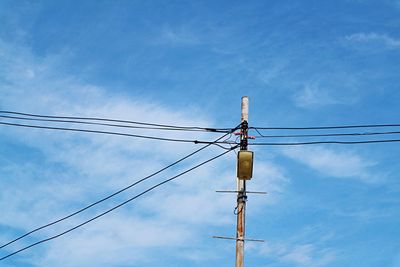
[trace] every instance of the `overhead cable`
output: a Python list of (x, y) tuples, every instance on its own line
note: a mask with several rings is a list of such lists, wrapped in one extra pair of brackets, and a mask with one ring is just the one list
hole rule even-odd
[(271, 142), (250, 143), (247, 145), (252, 146), (294, 146), (307, 145), (328, 144), (352, 145), (355, 144), (362, 144), (383, 143), (387, 143), (400, 142), (400, 139), (387, 139), (385, 140), (374, 140), (354, 141), (320, 141), (300, 142), (281, 142), (279, 143)]
[(318, 134), (309, 134), (281, 135), (265, 135), (261, 133), (258, 129), (254, 129), (259, 135), (253, 137), (258, 138), (288, 138), (317, 137), (331, 137), (352, 136), (364, 136), (381, 135), (385, 135), (400, 134), (400, 131), (379, 132), (374, 132), (354, 133), (338, 133)]
[(239, 146), (236, 146), (231, 148), (231, 149), (200, 163), (195, 166), (190, 168), (185, 171), (180, 173), (153, 186), (149, 188), (121, 203), (95, 216), (88, 220), (84, 221), (84, 222), (58, 234), (57, 234), (45, 239), (43, 239), (30, 245), (24, 247), (7, 255), (0, 258), (0, 261), (22, 252), (33, 247), (42, 243), (44, 243), (62, 236), (79, 228), (105, 215), (125, 205), (143, 195), (150, 192), (158, 187), (174, 180), (181, 176), (198, 168), (224, 155), (237, 148)]
[(99, 121), (112, 122), (132, 124), (139, 125), (152, 126), (165, 128), (186, 129), (194, 129), (210, 131), (222, 130), (228, 131), (232, 129), (228, 128), (220, 128), (189, 126), (182, 126), (162, 124), (143, 122), (129, 120), (111, 119), (107, 118), (89, 117), (67, 116), (44, 115), (11, 111), (0, 110), (0, 114), (9, 114), (20, 115), (30, 117), (42, 118), (59, 119), (85, 120), (94, 121)]
[[(8, 242), (0, 246), (0, 249), (12, 244), (19, 240), (32, 234), (38, 231), (59, 223), (76, 215), (113, 197), (135, 186), (168, 169), (187, 159), (196, 154), (200, 152), (213, 144), (214, 143), (210, 143), (185, 156), (174, 162), (151, 174), (113, 193), (78, 210), (65, 216), (46, 224), (36, 228)], [(224, 138), (230, 134), (230, 132), (213, 141), (216, 142)], [(223, 147), (221, 148), (228, 149)]]
[(336, 129), (341, 129), (362, 128), (371, 128), (392, 127), (400, 127), (400, 124), (368, 124), (364, 125), (348, 125), (328, 126), (322, 126), (302, 127), (249, 127), (249, 129), (268, 130), (315, 130)]
[(182, 139), (171, 138), (151, 136), (116, 132), (98, 130), (82, 129), (73, 128), (59, 127), (45, 126), (26, 124), (14, 123), (2, 122), (0, 120), (0, 124), (4, 125), (21, 127), (42, 129), (53, 130), (66, 131), (81, 132), (101, 134), (114, 135), (121, 136), (138, 138), (156, 140), (162, 141), (177, 142), (189, 143), (200, 144), (211, 144), (209, 143), (215, 144), (219, 143), (226, 144), (234, 144), (234, 142), (224, 141), (216, 142), (196, 140)]
[(94, 125), (112, 127), (128, 128), (132, 129), (151, 130), (179, 131), (189, 131), (204, 132), (225, 133), (231, 131), (227, 129), (207, 128), (202, 129), (198, 128), (192, 128), (170, 127), (148, 126), (138, 126), (126, 124), (104, 123), (98, 122), (88, 121), (65, 119), (53, 119), (35, 118), (15, 116), (4, 115), (0, 115), (0, 118), (3, 118), (16, 120), (35, 121), (44, 122), (67, 123), (79, 124), (90, 125)]

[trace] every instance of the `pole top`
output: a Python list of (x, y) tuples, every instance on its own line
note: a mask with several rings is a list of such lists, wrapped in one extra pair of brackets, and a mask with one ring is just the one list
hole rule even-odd
[(243, 96), (242, 98), (241, 105), (241, 122), (246, 121), (248, 122), (249, 103), (249, 98), (247, 96)]

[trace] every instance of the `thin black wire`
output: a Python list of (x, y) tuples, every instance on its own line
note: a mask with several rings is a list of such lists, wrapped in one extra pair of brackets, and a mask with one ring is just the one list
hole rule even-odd
[(218, 128), (220, 129), (213, 128), (201, 127), (183, 126), (169, 125), (163, 124), (159, 124), (143, 122), (127, 120), (111, 119), (106, 118), (88, 117), (65, 116), (40, 115), (38, 114), (25, 113), (12, 111), (8, 111), (0, 110), (0, 113), (5, 114), (9, 114), (20, 115), (39, 118), (43, 118), (64, 119), (70, 119), (85, 120), (98, 121), (115, 122), (133, 124), (151, 126), (162, 127), (166, 128), (187, 129), (197, 129), (210, 131), (219, 130), (224, 130), (229, 131), (232, 129), (226, 128)]
[[(0, 257), (0, 261), (26, 250), (30, 248), (40, 244), (57, 238), (62, 236), (95, 220), (126, 204), (147, 193), (162, 185), (174, 180), (183, 175), (206, 164), (230, 152), (231, 150), (224, 152), (205, 161), (177, 175), (163, 181), (151, 187), (144, 191), (125, 201), (111, 208), (104, 212), (99, 214), (92, 218), (88, 220), (59, 234), (50, 237), (39, 241), (27, 246), (20, 249), (1, 258)], [(232, 150), (237, 148), (235, 146)]]
[(366, 136), (379, 135), (383, 135), (400, 134), (400, 131), (380, 132), (374, 132), (354, 133), (340, 133), (320, 134), (309, 134), (289, 135), (264, 135), (257, 129), (253, 129), (260, 135), (254, 137), (259, 138), (284, 138), (311, 137), (330, 137), (351, 136)]
[(366, 125), (350, 125), (330, 126), (325, 126), (305, 127), (249, 127), (249, 129), (268, 130), (315, 130), (336, 129), (343, 129), (360, 128), (389, 127), (400, 127), (400, 124), (368, 124)]
[(302, 142), (293, 142), (273, 143), (266, 143), (268, 142), (262, 143), (250, 143), (247, 145), (252, 146), (294, 146), (305, 145), (326, 144), (339, 144), (343, 145), (362, 144), (383, 143), (385, 143), (400, 142), (400, 139), (388, 139), (386, 140), (374, 140), (354, 141), (322, 141)]
[(148, 130), (152, 130), (187, 131), (205, 132), (226, 133), (231, 131), (229, 130), (222, 130), (214, 128), (195, 129), (187, 128), (177, 128), (163, 127), (159, 127), (151, 126), (153, 127), (145, 126), (138, 126), (118, 124), (107, 123), (91, 122), (75, 120), (52, 119), (48, 119), (32, 118), (15, 116), (1, 115), (0, 114), (0, 118), (14, 119), (19, 120), (36, 121), (47, 122), (66, 123), (70, 123), (90, 125), (96, 125), (112, 127), (130, 128), (137, 129)]
[[(236, 144), (240, 144), (239, 141), (240, 136), (237, 136), (235, 139), (234, 143)], [(237, 156), (239, 154), (234, 150), (234, 152)]]
[(232, 136), (232, 134), (237, 128), (238, 130), (238, 126), (236, 129), (232, 129), (232, 131), (226, 135), (230, 134), (229, 135), (229, 136), (223, 140), (223, 143), (228, 145), (230, 146), (229, 148), (219, 144), (214, 144), (214, 145), (226, 150), (231, 150), (233, 146), (239, 144), (236, 141), (234, 142), (229, 141)]
[[(104, 131), (97, 130), (79, 129), (73, 128), (57, 127), (43, 126), (24, 124), (14, 123), (0, 122), (0, 124), (4, 125), (21, 127), (32, 128), (44, 129), (51, 130), (57, 130), (66, 131), (81, 132), (101, 134), (104, 134), (113, 135), (131, 137), (147, 139), (164, 141), (175, 142), (193, 143), (198, 144), (216, 144), (215, 142), (205, 141), (194, 140), (182, 139), (168, 138), (151, 136), (132, 134), (118, 132)], [(228, 142), (216, 142), (219, 143), (224, 143), (226, 144)]]
[(238, 211), (238, 207), (237, 205), (234, 209), (233, 214), (236, 215), (240, 214), (243, 210), (243, 205), (240, 210), (241, 211)]
[(227, 150), (231, 150), (232, 146), (233, 145), (229, 144), (230, 145), (229, 149), (228, 147), (225, 147), (222, 145), (215, 143), (216, 144), (212, 144), (222, 149)]
[[(90, 208), (111, 198), (117, 195), (154, 176), (168, 169), (190, 157), (209, 147), (213, 143), (210, 143), (195, 151), (170, 164), (167, 166), (145, 177), (113, 193), (97, 201), (78, 210), (70, 214), (56, 220), (47, 224), (34, 229), (8, 242), (0, 247), (1, 249), (17, 241), (38, 231), (46, 228), (63, 221), (72, 217)], [(216, 142), (230, 134), (228, 133), (213, 141)], [(221, 147), (225, 149), (225, 147)]]

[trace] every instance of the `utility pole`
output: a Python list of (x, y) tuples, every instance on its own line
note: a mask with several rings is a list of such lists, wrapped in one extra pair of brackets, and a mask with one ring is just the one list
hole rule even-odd
[(237, 204), (235, 209), (237, 217), (237, 224), (236, 237), (212, 236), (215, 238), (229, 240), (236, 240), (236, 267), (243, 267), (244, 263), (244, 241), (264, 242), (264, 240), (245, 238), (245, 215), (246, 209), (247, 193), (260, 194), (266, 194), (266, 192), (246, 191), (246, 180), (250, 180), (253, 175), (253, 164), (254, 154), (252, 151), (248, 151), (248, 120), (249, 100), (247, 96), (243, 96), (241, 103), (241, 126), (239, 136), (240, 134), (240, 150), (237, 154), (237, 191), (225, 190), (215, 191), (221, 193), (237, 193)]
[[(247, 195), (246, 194), (246, 180), (237, 178), (237, 221), (236, 244), (236, 267), (243, 267), (244, 259), (244, 252), (245, 230), (245, 216)], [(249, 101), (248, 96), (243, 96), (241, 102), (241, 121), (240, 144), (240, 150), (247, 150), (248, 144), (248, 121)]]

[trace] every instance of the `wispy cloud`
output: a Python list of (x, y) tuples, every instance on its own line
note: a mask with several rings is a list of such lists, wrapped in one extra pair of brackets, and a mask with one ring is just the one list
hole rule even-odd
[(294, 94), (292, 98), (296, 106), (304, 108), (315, 108), (332, 105), (347, 104), (351, 101), (349, 99), (341, 98), (337, 96), (332, 95), (330, 91), (322, 88), (316, 85), (309, 84), (302, 89), (298, 91)]
[[(50, 221), (134, 181), (173, 161), (198, 147), (167, 143), (151, 143), (142, 140), (93, 135), (87, 135), (8, 128), (1, 131), (3, 136), (12, 139), (34, 155), (24, 166), (18, 161), (7, 162), (7, 169), (2, 169), (0, 203), (1, 207), (0, 224), (7, 227), (24, 231)], [(150, 103), (127, 97), (113, 96), (107, 93), (105, 89), (82, 82), (67, 75), (63, 77), (48, 63), (38, 62), (23, 49), (12, 48), (4, 44), (3, 49), (9, 49), (3, 54), (0, 66), (8, 71), (3, 73), (0, 104), (3, 109), (24, 110), (35, 113), (58, 114), (75, 114), (187, 125), (210, 125), (214, 123), (201, 115), (189, 110), (179, 111), (168, 108), (159, 103)], [(196, 233), (195, 226), (204, 221), (202, 216), (193, 217), (191, 221), (182, 219), (180, 226), (175, 226), (171, 219), (158, 211), (157, 207), (164, 203), (171, 203), (176, 195), (184, 196), (187, 189), (183, 184), (176, 183), (173, 190), (175, 194), (162, 194), (164, 198), (159, 205), (145, 206), (145, 197), (142, 202), (144, 206), (134, 205), (137, 211), (133, 213), (123, 209), (117, 215), (111, 215), (102, 223), (93, 225), (63, 241), (53, 243), (41, 253), (35, 253), (35, 262), (40, 262), (40, 266), (71, 266), (84, 265), (89, 260), (97, 266), (108, 265), (117, 258), (121, 260), (118, 264), (125, 264), (133, 258), (112, 257), (116, 254), (123, 255), (123, 251), (141, 249), (140, 258), (152, 252), (145, 249), (163, 246), (178, 246), (183, 242), (188, 243), (188, 237)], [(186, 202), (178, 201), (176, 213), (191, 214), (199, 203), (199, 199), (209, 198), (209, 193), (192, 186)], [(209, 212), (210, 218), (217, 218), (227, 201), (220, 201)], [(182, 133), (160, 132), (155, 134), (179, 138), (194, 138), (192, 134)], [(119, 201), (136, 194), (147, 187), (142, 187), (119, 197)], [(219, 151), (211, 149), (192, 162), (200, 161)], [(93, 231), (104, 226), (104, 234), (94, 238)], [(211, 178), (213, 171), (206, 165), (203, 177)], [(165, 173), (157, 182), (175, 174), (180, 170)], [(192, 174), (185, 178), (195, 184), (196, 180)], [(66, 224), (77, 223), (88, 217), (81, 217)], [(194, 139), (214, 138), (202, 134)], [(36, 236), (43, 237), (63, 227)], [(106, 256), (110, 243), (114, 249)], [(87, 216), (93, 216), (97, 210), (88, 212)], [(160, 219), (163, 223), (154, 223), (154, 218)], [(32, 75), (31, 70), (38, 70), (38, 75)], [(151, 219), (143, 214), (153, 214)], [(10, 49), (16, 52), (10, 57)], [(139, 233), (129, 229), (140, 229)], [(105, 255), (100, 258), (93, 255)], [(207, 223), (214, 224), (210, 219)], [(35, 164), (38, 160), (42, 164)], [(191, 162), (187, 162), (181, 169)]]
[(295, 160), (296, 160), (306, 165), (327, 177), (360, 179), (365, 182), (372, 182), (378, 180), (378, 178), (371, 169), (376, 163), (370, 160), (365, 159), (353, 152), (349, 151), (338, 151), (321, 147), (304, 147), (302, 148), (293, 148), (284, 150), (284, 154)]
[(310, 225), (301, 230), (286, 240), (274, 241), (269, 241), (258, 248), (260, 254), (264, 257), (276, 262), (287, 264), (300, 267), (317, 267), (328, 266), (337, 259), (337, 251), (328, 246), (329, 241), (335, 238), (335, 235), (330, 231), (319, 225)]
[(360, 32), (362, 33), (357, 33), (349, 35), (344, 37), (344, 40), (351, 44), (358, 46), (358, 47), (371, 45), (375, 47), (378, 47), (382, 49), (400, 49), (400, 39), (395, 38), (390, 36), (386, 34), (375, 33), (375, 32), (366, 33)]
[(157, 44), (178, 45), (178, 46), (187, 45), (195, 45), (200, 44), (200, 37), (192, 30), (186, 26), (173, 27), (169, 25), (165, 25), (161, 30), (159, 37), (155, 42)]
[(279, 63), (275, 65), (274, 65), (259, 72), (257, 76), (264, 84), (269, 85), (273, 80), (277, 78), (285, 71), (286, 63)]
[[(153, 260), (148, 257), (146, 250), (158, 250), (164, 247), (181, 247), (193, 238), (193, 232), (188, 228), (176, 225), (174, 226), (164, 222), (151, 219), (142, 219), (132, 216), (127, 213), (121, 213), (106, 218), (91, 225), (86, 230), (79, 233), (73, 233), (70, 237), (50, 244), (45, 257), (36, 257), (42, 266), (50, 266), (54, 265), (67, 267), (80, 265), (84, 266), (94, 264), (102, 266), (111, 264), (116, 265), (125, 265), (132, 261), (141, 262), (150, 262)], [(63, 259), (62, 264), (59, 259)]]
[[(8, 128), (0, 134), (12, 139), (26, 150), (36, 155), (29, 164), (23, 165), (18, 161), (9, 162), (0, 183), (2, 187), (0, 225), (20, 231), (25, 231), (52, 220), (95, 200), (156, 170), (199, 147), (168, 143), (152, 143), (142, 140), (96, 135)], [(186, 249), (183, 253), (178, 249), (170, 252), (178, 258), (206, 258), (198, 255), (210, 255), (216, 252), (192, 250), (190, 244), (195, 239), (202, 239), (201, 229), (206, 225), (210, 227), (232, 225), (231, 214), (233, 197), (214, 194), (214, 190), (235, 187), (234, 171), (227, 171), (224, 166), (236, 161), (234, 153), (229, 158), (219, 160), (226, 163), (209, 165), (170, 184), (148, 197), (143, 197), (135, 205), (131, 205), (64, 239), (57, 240), (37, 253), (26, 254), (28, 262), (38, 262), (38, 266), (56, 266), (64, 267), (84, 265), (89, 261), (97, 266), (107, 266), (111, 263), (123, 265), (133, 260), (145, 261), (160, 247), (176, 248), (185, 244)], [(92, 116), (127, 119), (185, 125), (198, 125), (211, 126), (215, 123), (204, 114), (191, 109), (178, 110), (153, 102), (140, 101), (132, 97), (111, 95), (103, 88), (86, 83), (67, 75), (63, 76), (50, 63), (36, 59), (24, 49), (19, 50), (4, 43), (3, 49), (14, 50), (13, 57), (7, 51), (2, 55), (0, 66), (8, 72), (3, 72), (2, 96), (0, 104), (3, 109), (24, 110), (36, 113)], [(94, 215), (101, 210), (140, 192), (155, 183), (172, 176), (181, 170), (221, 152), (216, 148), (212, 148), (177, 169), (171, 170), (139, 188), (128, 192), (115, 200), (61, 226), (37, 235), (38, 238), (46, 237)], [(287, 178), (275, 164), (268, 162), (258, 162), (258, 175), (264, 176), (263, 183), (269, 181), (271, 190), (282, 190), (281, 182)], [(156, 135), (179, 138), (211, 139), (216, 137), (203, 134), (193, 137), (193, 133), (179, 133), (163, 132)], [(204, 199), (213, 199), (213, 204), (207, 209), (202, 208)], [(139, 251), (134, 255), (125, 252), (133, 250)], [(262, 202), (254, 202), (252, 206), (256, 207)], [(216, 180), (215, 173), (221, 173)], [(131, 229), (140, 229), (139, 233)]]
[[(299, 245), (292, 248), (292, 250), (282, 257), (283, 260), (297, 264), (299, 266), (324, 266), (328, 264), (335, 258), (335, 254), (331, 251), (327, 250), (316, 252), (316, 247), (311, 244), (305, 244), (303, 245)], [(318, 253), (320, 255), (314, 255)]]
[(304, 267), (319, 267), (326, 266), (332, 262), (336, 259), (336, 254), (333, 250), (329, 249), (319, 248), (317, 245), (309, 243), (297, 244), (287, 243), (272, 243), (268, 242), (261, 248), (261, 254), (270, 259), (280, 262), (289, 263), (295, 266)]

